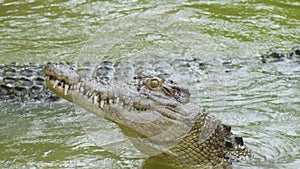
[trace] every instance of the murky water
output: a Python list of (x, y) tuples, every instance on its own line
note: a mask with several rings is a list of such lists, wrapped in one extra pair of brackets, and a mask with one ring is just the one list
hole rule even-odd
[[(173, 1), (89, 1), (81, 0), (59, 1), (37, 1), (33, 0), (15, 1), (0, 0), (0, 63), (8, 63), (14, 61), (24, 63), (29, 62), (70, 61), (100, 60), (104, 58), (120, 60), (152, 57), (156, 58), (171, 57), (196, 57), (216, 65), (223, 62), (220, 58), (232, 61), (227, 67), (214, 65), (215, 71), (208, 74), (209, 81), (204, 81), (195, 88), (197, 103), (226, 123), (232, 125), (234, 133), (243, 136), (246, 142), (256, 155), (253, 160), (235, 164), (235, 168), (298, 168), (300, 164), (300, 84), (300, 66), (297, 60), (263, 64), (258, 60), (258, 56), (272, 47), (287, 49), (299, 44), (300, 25), (299, 0), (275, 1)], [(63, 101), (55, 103), (19, 103), (0, 106), (0, 159), (2, 168), (139, 168), (145, 159), (124, 157), (113, 154), (98, 146), (82, 127), (82, 116), (69, 104)], [(232, 70), (227, 73), (223, 70)]]

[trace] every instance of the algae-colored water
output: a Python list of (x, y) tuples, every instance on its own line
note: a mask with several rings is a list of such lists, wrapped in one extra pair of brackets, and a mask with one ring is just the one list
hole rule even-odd
[[(215, 66), (216, 72), (205, 72), (202, 81), (195, 89), (195, 102), (216, 116), (224, 122), (233, 126), (233, 132), (244, 137), (244, 142), (254, 151), (255, 159), (234, 164), (234, 168), (298, 168), (300, 164), (300, 65), (296, 60), (274, 63), (262, 64), (258, 56), (272, 47), (287, 49), (299, 44), (300, 25), (299, 0), (274, 1), (245, 1), (241, 0), (233, 1), (140, 1), (136, 0), (118, 1), (87, 1), (83, 0), (55, 1), (39, 1), (35, 0), (13, 1), (0, 0), (0, 63), (21, 62), (21, 63), (34, 62), (43, 63), (51, 61), (71, 61), (75, 62), (106, 59), (127, 60), (172, 57), (196, 57), (216, 65), (225, 60), (231, 60), (230, 67)], [(131, 154), (124, 156), (113, 153), (99, 145), (84, 126), (86, 117), (70, 104), (62, 101), (54, 103), (30, 103), (0, 104), (0, 168), (141, 168), (144, 158), (130, 158)], [(106, 127), (116, 130), (116, 126), (104, 121)], [(232, 71), (224, 73), (228, 68)]]

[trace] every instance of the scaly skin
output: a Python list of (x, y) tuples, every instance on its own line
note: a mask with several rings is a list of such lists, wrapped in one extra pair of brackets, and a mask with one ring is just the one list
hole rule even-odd
[[(0, 64), (0, 100), (9, 102), (16, 101), (26, 101), (30, 100), (49, 101), (51, 102), (60, 99), (56, 95), (52, 93), (45, 87), (44, 80), (44, 75), (42, 71), (43, 65), (34, 63), (24, 64), (19, 64), (14, 62), (8, 65)], [(155, 72), (155, 75), (165, 79), (172, 76), (172, 70), (170, 67), (181, 73), (180, 77), (181, 76), (189, 76), (194, 73), (200, 70), (205, 69), (206, 65), (199, 60), (195, 59), (186, 60), (178, 59), (173, 61), (170, 65), (164, 62), (158, 63), (154, 70), (152, 65), (147, 62), (149, 61), (141, 61), (133, 68), (133, 65), (125, 63), (126, 70), (120, 73), (124, 75), (122, 78), (126, 77), (131, 77), (134, 75), (130, 69), (134, 69), (134, 72), (138, 73), (147, 71), (146, 72), (151, 75)], [(293, 47), (289, 52), (284, 52), (275, 49), (271, 49), (267, 52), (261, 55), (262, 62), (275, 62), (282, 61), (288, 59), (293, 59), (299, 61), (300, 55), (300, 45)], [(102, 74), (97, 75), (109, 79), (114, 69), (109, 63), (103, 68)], [(95, 65), (89, 63), (85, 63), (77, 66), (83, 69), (88, 69)], [(194, 71), (190, 72), (186, 70), (190, 68), (193, 67)], [(156, 69), (161, 70), (158, 73)], [(191, 78), (189, 79), (198, 79), (196, 78)]]
[(122, 129), (123, 133), (129, 137), (137, 148), (146, 154), (153, 156), (151, 160), (162, 160), (171, 165), (195, 167), (196, 166), (230, 168), (230, 163), (234, 160), (252, 155), (251, 151), (245, 146), (241, 137), (234, 137), (231, 132), (231, 127), (223, 124), (219, 120), (205, 112), (200, 111), (198, 107), (189, 101), (190, 95), (189, 90), (180, 86), (172, 80), (165, 79), (150, 75), (140, 73), (130, 78), (120, 80), (120, 77), (102, 78), (95, 76), (95, 72), (101, 72), (105, 66), (98, 67), (89, 75), (84, 71), (83, 73), (75, 67), (67, 64), (49, 64), (44, 67), (44, 72), (46, 76), (46, 84), (49, 89), (59, 96), (82, 107), (88, 111), (117, 124)]
[(41, 101), (55, 101), (59, 99), (59, 97), (48, 90), (45, 85), (45, 79), (44, 74), (42, 71), (42, 65), (36, 64), (24, 64), (12, 63), (7, 65), (0, 65), (0, 99), (8, 102), (17, 101), (24, 101), (28, 100)]

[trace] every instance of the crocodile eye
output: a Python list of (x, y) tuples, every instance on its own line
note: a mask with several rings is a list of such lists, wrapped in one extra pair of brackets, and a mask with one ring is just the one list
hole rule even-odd
[(151, 90), (160, 90), (162, 87), (162, 82), (158, 79), (151, 79), (146, 82), (146, 87)]
[(150, 81), (150, 84), (151, 88), (158, 88), (160, 84), (160, 82), (156, 79), (154, 79)]

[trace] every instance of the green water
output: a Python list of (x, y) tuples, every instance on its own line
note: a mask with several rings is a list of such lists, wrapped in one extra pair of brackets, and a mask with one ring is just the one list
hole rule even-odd
[[(300, 2), (296, 0), (274, 1), (255, 0), (251, 1), (182, 1), (140, 1), (136, 0), (116, 1), (89, 1), (81, 0), (59, 1), (37, 1), (33, 0), (19, 1), (0, 0), (0, 63), (21, 62), (75, 61), (98, 60), (105, 58), (121, 60), (141, 58), (184, 57), (194, 56), (218, 64), (219, 58), (231, 58), (233, 71), (226, 73), (210, 73), (208, 82), (204, 80), (197, 89), (198, 103), (226, 123), (232, 125), (234, 133), (243, 136), (247, 145), (253, 150), (256, 156), (253, 160), (235, 164), (235, 168), (298, 168), (300, 164), (300, 84), (300, 66), (295, 60), (263, 65), (256, 58), (271, 47), (287, 49), (299, 44), (300, 24)], [(0, 107), (0, 168), (141, 168), (144, 159), (125, 157), (110, 152), (98, 145), (82, 126), (83, 116), (76, 112), (73, 106), (65, 102), (52, 103), (54, 104), (34, 103), (7, 105), (3, 103)]]

